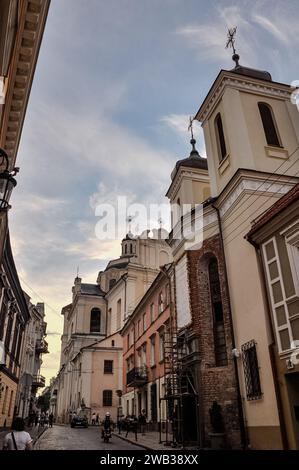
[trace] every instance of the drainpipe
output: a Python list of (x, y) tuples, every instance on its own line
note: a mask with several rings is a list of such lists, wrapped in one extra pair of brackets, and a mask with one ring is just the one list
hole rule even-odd
[[(229, 308), (229, 315), (231, 327), (232, 349), (235, 349), (235, 338), (233, 326), (232, 311), (231, 304), (231, 300), (228, 281), (228, 278), (224, 245), (222, 228), (221, 219), (219, 208), (212, 204), (212, 206), (216, 212), (217, 216), (220, 238), (223, 257), (225, 281), (226, 290)], [(245, 418), (243, 408), (239, 376), (238, 368), (235, 356), (233, 360), (234, 364), (235, 373), (237, 388), (237, 397), (239, 416), (239, 421), (241, 436), (241, 440), (242, 448), (245, 449), (248, 447), (248, 441), (245, 423)]]
[[(269, 346), (269, 353), (272, 373), (273, 375), (274, 386), (277, 403), (277, 407), (281, 431), (281, 436), (282, 440), (283, 450), (289, 450), (289, 447), (287, 435), (287, 431), (283, 409), (281, 393), (279, 383), (279, 374), (277, 366), (275, 359), (275, 354), (274, 349), (275, 345), (275, 341), (272, 340), (271, 344)], [(267, 282), (264, 271), (263, 266), (263, 260), (262, 256), (261, 249), (258, 243), (256, 243), (249, 237), (245, 239), (255, 248), (258, 262), (258, 266), (262, 284), (263, 292), (265, 292), (264, 298), (270, 329), (272, 339), (276, 338), (275, 337), (275, 333), (273, 327), (272, 319), (271, 310), (267, 293)]]

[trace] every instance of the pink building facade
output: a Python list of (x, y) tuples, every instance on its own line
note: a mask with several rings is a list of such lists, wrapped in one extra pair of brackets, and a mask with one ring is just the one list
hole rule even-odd
[(152, 429), (158, 428), (158, 423), (166, 420), (165, 402), (161, 399), (165, 397), (164, 342), (165, 332), (168, 326), (170, 314), (170, 294), (168, 273), (169, 267), (165, 271), (161, 270), (146, 293), (143, 297), (122, 329), (123, 345), (123, 389), (122, 406), (124, 415), (134, 415), (138, 417), (141, 412), (145, 410), (147, 422), (151, 424)]

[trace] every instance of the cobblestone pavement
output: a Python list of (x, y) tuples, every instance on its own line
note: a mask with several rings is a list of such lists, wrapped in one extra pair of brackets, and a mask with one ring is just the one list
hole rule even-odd
[(112, 450), (140, 450), (140, 448), (128, 442), (126, 442), (114, 436), (112, 438), (108, 444), (103, 442), (101, 438), (99, 427), (90, 427), (86, 429), (82, 428), (71, 428), (67, 426), (61, 426), (57, 425), (52, 428), (47, 429), (35, 445), (35, 450)]

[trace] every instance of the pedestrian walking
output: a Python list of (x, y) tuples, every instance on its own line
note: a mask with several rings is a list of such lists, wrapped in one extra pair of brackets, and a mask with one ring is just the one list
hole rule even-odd
[(92, 417), (92, 425), (94, 426), (96, 423), (96, 414), (97, 413), (93, 412)]
[(96, 417), (96, 425), (99, 426), (99, 414), (97, 414)]
[(6, 435), (4, 439), (3, 450), (32, 450), (32, 439), (29, 433), (25, 431), (25, 422), (23, 418), (19, 417), (14, 419), (12, 424), (11, 431)]
[(124, 437), (127, 437), (130, 431), (135, 435), (135, 439), (137, 442), (137, 432), (138, 422), (135, 416), (133, 415), (129, 416), (128, 415), (125, 421), (126, 421), (126, 436)]
[(40, 427), (43, 428), (44, 428), (45, 422), (45, 414), (46, 413), (42, 412), (40, 418)]
[(51, 412), (49, 416), (49, 427), (51, 428), (53, 427), (53, 423), (54, 417), (53, 413)]
[(140, 427), (140, 431), (142, 435), (145, 435), (146, 423), (147, 423), (146, 418), (146, 411), (144, 408), (141, 412), (141, 413), (138, 418), (138, 420)]

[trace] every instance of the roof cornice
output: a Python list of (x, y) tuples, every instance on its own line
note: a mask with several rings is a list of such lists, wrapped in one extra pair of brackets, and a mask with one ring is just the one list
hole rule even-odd
[(49, 7), (51, 0), (23, 0), (20, 4), (19, 21), (14, 50), (9, 72), (9, 86), (6, 96), (1, 128), (1, 145), (6, 151), (10, 159), (10, 166), (14, 167), (20, 139), (25, 115), (30, 93), (38, 56), (43, 35)]
[(233, 72), (221, 70), (215, 80), (201, 106), (195, 116), (195, 119), (202, 123), (209, 118), (215, 107), (221, 98), (226, 88), (233, 88), (251, 93), (258, 94), (262, 96), (270, 96), (285, 100), (289, 100), (290, 96), (294, 89), (288, 85), (276, 82), (259, 79), (243, 75), (239, 75)]

